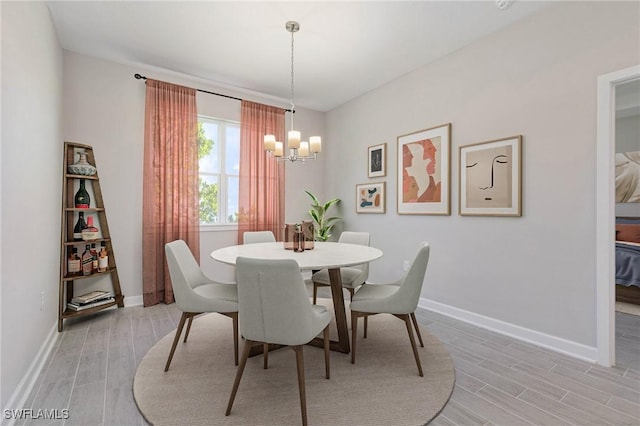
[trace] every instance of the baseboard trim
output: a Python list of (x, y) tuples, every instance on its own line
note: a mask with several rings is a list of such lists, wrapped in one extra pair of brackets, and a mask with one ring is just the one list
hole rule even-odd
[(133, 296), (125, 297), (124, 300), (124, 306), (127, 307), (138, 306), (142, 306), (143, 304), (143, 298), (142, 294), (137, 296)]
[(576, 358), (595, 363), (597, 362), (597, 348), (586, 345), (516, 325), (444, 304), (423, 298), (419, 301), (419, 307), (450, 317), (454, 318), (473, 325), (520, 340), (536, 345)]
[(31, 393), (38, 378), (43, 371), (46, 362), (51, 352), (58, 341), (60, 334), (57, 330), (57, 321), (54, 325), (41, 346), (37, 354), (20, 382), (10, 398), (3, 412), (3, 425), (13, 425), (17, 419), (13, 418), (9, 419), (4, 419), (4, 414), (9, 410), (15, 410), (24, 408), (27, 398)]

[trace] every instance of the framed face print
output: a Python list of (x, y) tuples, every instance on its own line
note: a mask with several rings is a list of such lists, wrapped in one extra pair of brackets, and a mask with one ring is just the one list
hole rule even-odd
[(397, 206), (399, 214), (450, 215), (450, 166), (451, 124), (445, 124), (437, 127), (412, 133), (398, 137), (397, 166)]
[(521, 216), (521, 184), (522, 168), (521, 163), (522, 135), (460, 147), (459, 164), (460, 175), (459, 210), (460, 215), (513, 216)]

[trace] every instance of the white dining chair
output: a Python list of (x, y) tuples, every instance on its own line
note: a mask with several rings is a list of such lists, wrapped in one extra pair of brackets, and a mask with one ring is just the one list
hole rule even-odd
[[(348, 290), (352, 299), (356, 289), (365, 283), (368, 278), (369, 268), (368, 262), (363, 264), (340, 268), (342, 282), (342, 286)], [(370, 236), (368, 232), (363, 232), (343, 231), (340, 236), (338, 242), (370, 246)], [(319, 286), (330, 286), (330, 279), (328, 269), (323, 269), (312, 274), (313, 290), (313, 303), (317, 303), (317, 290)]]
[(266, 242), (276, 242), (276, 239), (272, 231), (246, 231), (243, 235), (243, 244), (248, 244)]
[(229, 416), (250, 351), (254, 344), (276, 344), (289, 346), (294, 350), (296, 357), (301, 412), (303, 425), (307, 424), (303, 346), (312, 340), (322, 332), (324, 338), (325, 376), (328, 380), (330, 376), (329, 349), (329, 325), (332, 314), (323, 306), (312, 305), (309, 300), (307, 291), (297, 262), (291, 259), (275, 260), (266, 260), (237, 257), (236, 271), (238, 294), (240, 331), (245, 342), (225, 415)]
[(233, 283), (221, 283), (213, 281), (204, 275), (186, 243), (182, 239), (165, 244), (165, 251), (176, 305), (182, 312), (164, 372), (168, 371), (185, 323), (188, 319), (187, 329), (185, 333), (184, 342), (186, 342), (195, 316), (201, 313), (218, 313), (232, 318), (234, 339), (234, 363), (238, 366), (238, 315), (237, 286)]
[(351, 313), (352, 334), (351, 363), (355, 363), (357, 335), (357, 321), (359, 317), (364, 317), (364, 335), (366, 339), (367, 327), (367, 316), (382, 313), (392, 314), (405, 322), (407, 330), (420, 376), (424, 376), (412, 329), (412, 322), (422, 347), (424, 347), (423, 341), (415, 315), (429, 259), (430, 247), (427, 242), (422, 242), (409, 270), (396, 282), (389, 284), (364, 284), (356, 292), (350, 305)]

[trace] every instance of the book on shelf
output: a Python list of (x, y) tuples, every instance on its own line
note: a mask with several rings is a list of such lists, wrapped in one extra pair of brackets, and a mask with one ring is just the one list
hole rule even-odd
[(115, 302), (115, 298), (113, 297), (103, 299), (85, 304), (78, 304), (71, 302), (67, 303), (67, 308), (74, 311), (79, 311), (99, 306)]
[(114, 297), (111, 292), (98, 290), (97, 291), (93, 291), (85, 294), (76, 296), (71, 299), (72, 303), (80, 305), (95, 302), (106, 298), (110, 298)]

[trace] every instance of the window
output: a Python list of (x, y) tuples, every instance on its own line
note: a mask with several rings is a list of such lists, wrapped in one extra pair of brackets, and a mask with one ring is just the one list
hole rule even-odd
[(239, 169), (240, 123), (200, 116), (198, 120), (199, 167), (200, 221), (200, 225), (215, 225), (236, 224), (238, 211)]

